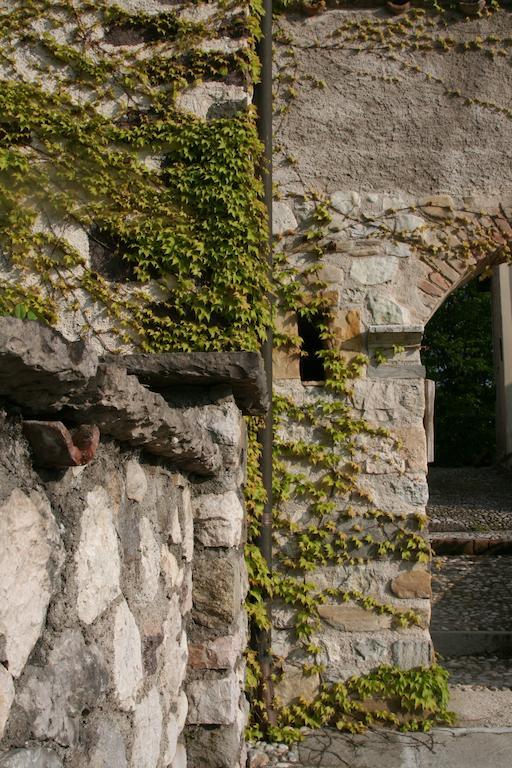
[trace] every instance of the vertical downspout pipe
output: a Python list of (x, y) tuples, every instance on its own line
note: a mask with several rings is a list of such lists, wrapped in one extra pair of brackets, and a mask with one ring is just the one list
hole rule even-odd
[[(261, 65), (260, 82), (255, 86), (254, 99), (258, 115), (258, 134), (264, 148), (262, 175), (264, 187), (264, 199), (268, 214), (268, 270), (272, 278), (272, 0), (264, 0), (264, 16), (262, 20), (262, 35), (258, 43), (258, 53)], [(272, 569), (272, 464), (273, 428), (272, 405), (270, 405), (260, 437), (262, 446), (261, 472), (266, 493), (266, 501), (262, 518), (258, 544), (270, 570)], [(271, 630), (260, 631), (255, 639), (262, 676), (261, 697), (264, 703), (269, 721), (272, 725), (274, 719), (272, 709), (273, 688), (272, 679)], [(262, 350), (264, 360), (268, 390), (271, 398), (272, 390), (272, 329), (269, 328), (267, 339)], [(270, 619), (270, 604), (266, 608)]]

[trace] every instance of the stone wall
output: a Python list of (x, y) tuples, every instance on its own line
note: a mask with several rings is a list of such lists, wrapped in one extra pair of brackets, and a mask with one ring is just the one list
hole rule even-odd
[[(2, 410), (0, 428), (0, 766), (7, 768), (74, 766), (96, 768), (171, 768), (245, 765), (243, 734), (246, 717), (243, 653), (248, 635), (243, 607), (246, 585), (243, 549), (245, 518), (242, 488), (245, 478), (245, 423), (232, 391), (239, 388), (249, 397), (242, 356), (220, 356), (224, 374), (219, 374), (218, 356), (185, 356), (194, 367), (195, 387), (174, 370), (173, 386), (165, 398), (144, 388), (133, 375), (128, 393), (118, 383), (111, 388), (102, 380), (102, 406), (92, 406), (100, 364), (89, 346), (69, 344), (49, 328), (8, 318), (2, 321)], [(59, 381), (72, 419), (65, 424), (90, 423), (94, 407), (102, 424), (102, 436), (94, 456), (75, 466), (66, 467), (47, 431), (63, 413)], [(150, 398), (154, 420), (140, 409), (126, 418), (137, 394)], [(238, 372), (238, 384), (226, 384), (226, 361)], [(111, 437), (121, 413), (124, 418), (122, 441)], [(262, 393), (252, 386), (252, 406), (255, 410)], [(187, 436), (172, 428), (172, 421), (179, 418)], [(146, 439), (154, 426), (160, 441)], [(192, 449), (184, 459), (182, 437)], [(38, 422), (37, 415), (53, 419)]]
[[(512, 93), (505, 60), (487, 56), (476, 43), (510, 29), (511, 17), (505, 10), (473, 21), (452, 13), (438, 29), (428, 14), (423, 20), (423, 46), (407, 45), (408, 26), (381, 7), (328, 10), (309, 17), (284, 14), (277, 23), (275, 64), (274, 179), (277, 185), (273, 226), (276, 243), (295, 279), (303, 284), (306, 304), (317, 278), (324, 283), (323, 293), (331, 312), (330, 329), (333, 342), (348, 362), (361, 353), (369, 358), (346, 401), (353, 416), (388, 431), (389, 437), (364, 434), (355, 438), (352, 458), (359, 471), (357, 485), (367, 496), (362, 504), (342, 493), (332, 496), (339, 510), (355, 508), (355, 516), (339, 526), (340, 533), (386, 537), (371, 518), (358, 517), (365, 503), (400, 517), (411, 530), (424, 515), (428, 496), (425, 415), (425, 372), (419, 355), (424, 326), (451, 291), (509, 256), (512, 231), (508, 134)], [(321, 625), (314, 638), (323, 673), (304, 677), (300, 671), (305, 658), (293, 630), (293, 612), (278, 606), (274, 616), (274, 652), (284, 658), (285, 675), (276, 692), (286, 704), (301, 694), (310, 698), (322, 680), (332, 681), (367, 672), (383, 663), (408, 668), (432, 663), (434, 657), (428, 631), (430, 584), (429, 564), (408, 562), (400, 557), (379, 557), (361, 565), (323, 566), (304, 575), (319, 590), (354, 590), (400, 610), (414, 609), (420, 618), (418, 627), (399, 628), (389, 615), (364, 610), (359, 603), (330, 599), (319, 607)], [(299, 349), (280, 349), (274, 355), (275, 391), (300, 406), (335, 397), (318, 382), (301, 380)], [(318, 441), (318, 431), (284, 418), (278, 431), (282, 440)], [(305, 503), (295, 500), (282, 504), (282, 514), (304, 530), (314, 519)], [(296, 339), (300, 329), (293, 311), (278, 316), (279, 330)], [(290, 551), (286, 534), (277, 540), (276, 559)], [(453, 47), (444, 52), (435, 35), (453, 37)], [(469, 39), (472, 53), (465, 56), (463, 43)], [(328, 215), (316, 216), (319, 202)]]

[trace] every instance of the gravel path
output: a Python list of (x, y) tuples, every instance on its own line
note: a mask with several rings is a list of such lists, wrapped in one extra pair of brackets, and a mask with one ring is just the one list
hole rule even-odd
[(428, 480), (430, 497), (427, 511), (430, 519), (429, 527), (431, 531), (450, 531), (465, 530), (482, 531), (512, 529), (512, 473), (489, 467), (479, 468), (450, 468), (430, 467)]
[(432, 570), (433, 582), (432, 619), (431, 626), (433, 630), (479, 630), (512, 631), (512, 556), (450, 556), (434, 558)]

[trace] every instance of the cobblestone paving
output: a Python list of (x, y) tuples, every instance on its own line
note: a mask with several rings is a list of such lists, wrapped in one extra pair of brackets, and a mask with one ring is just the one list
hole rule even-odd
[(439, 663), (450, 672), (450, 684), (477, 687), (485, 687), (496, 690), (512, 689), (512, 659), (507, 658), (503, 659), (496, 656), (464, 656), (466, 657), (438, 658)]
[(432, 570), (433, 582), (432, 620), (431, 625), (433, 630), (479, 630), (512, 631), (512, 556), (504, 555), (500, 556), (451, 556), (434, 558)]
[(512, 473), (489, 467), (479, 468), (450, 468), (430, 467), (428, 480), (430, 497), (427, 512), (430, 519), (429, 527), (431, 531), (456, 531), (460, 530), (489, 531), (512, 529)]

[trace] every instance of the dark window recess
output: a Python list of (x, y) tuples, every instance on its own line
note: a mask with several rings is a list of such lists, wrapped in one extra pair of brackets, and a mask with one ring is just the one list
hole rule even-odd
[(108, 280), (114, 282), (128, 282), (135, 279), (131, 265), (126, 262), (122, 257), (123, 248), (119, 239), (104, 230), (96, 228), (89, 233), (89, 250), (92, 269), (99, 274)]
[(302, 340), (301, 348), (300, 371), (301, 381), (325, 381), (325, 372), (323, 362), (317, 353), (325, 349), (325, 345), (320, 336), (318, 325), (322, 322), (323, 318), (319, 318), (311, 319), (298, 316), (297, 320), (298, 326), (298, 333)]

